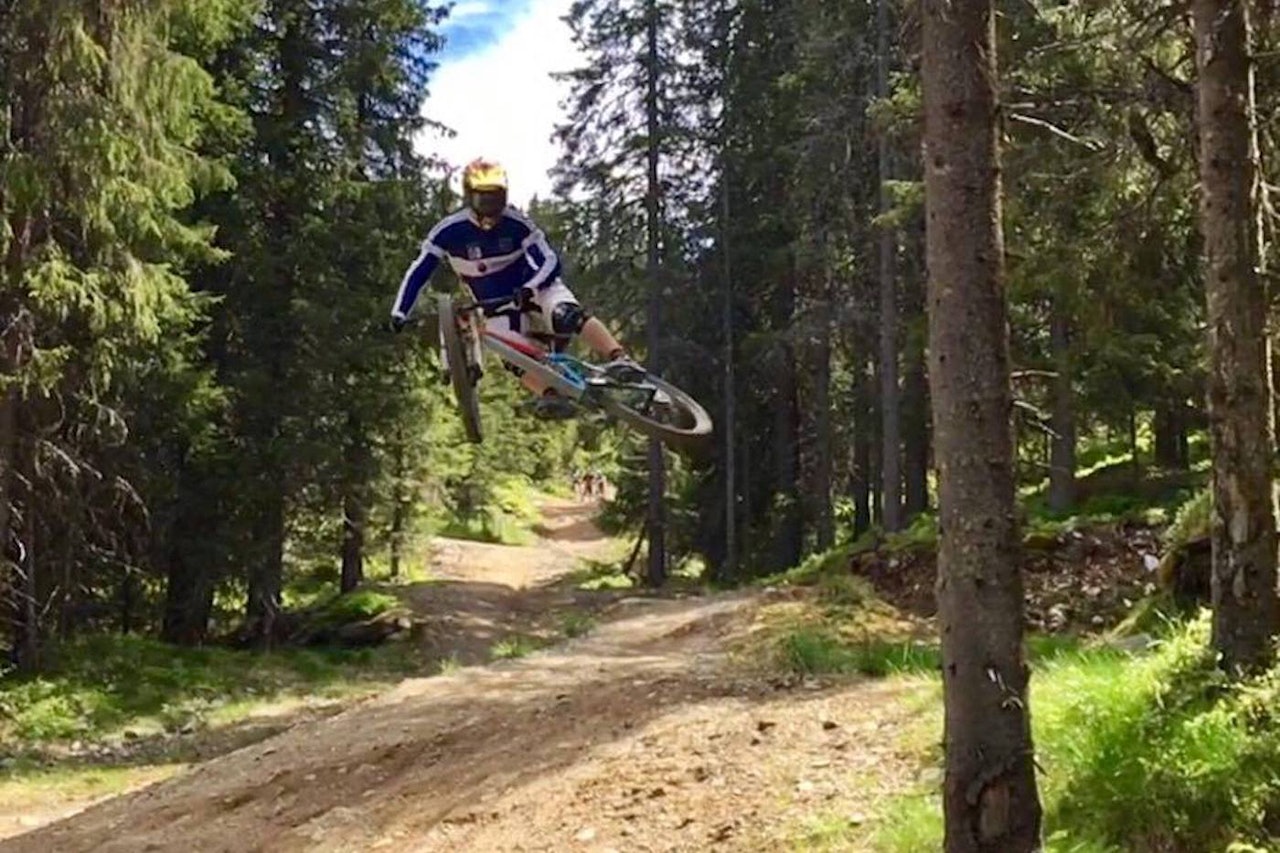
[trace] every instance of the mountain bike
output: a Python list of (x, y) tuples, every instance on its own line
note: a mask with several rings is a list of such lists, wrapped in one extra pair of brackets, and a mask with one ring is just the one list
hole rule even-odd
[(680, 450), (697, 450), (710, 438), (713, 428), (709, 414), (691, 395), (659, 377), (647, 372), (638, 381), (622, 382), (606, 375), (601, 367), (561, 351), (558, 344), (567, 341), (566, 336), (535, 330), (526, 335), (535, 345), (505, 336), (486, 327), (484, 309), (515, 305), (510, 298), (480, 301), (459, 299), (449, 294), (439, 294), (437, 304), (444, 360), (468, 439), (478, 444), (483, 438), (477, 385), (483, 375), (483, 353), (488, 350), (516, 373), (533, 375), (562, 396), (574, 402), (582, 414), (606, 414), (645, 434)]

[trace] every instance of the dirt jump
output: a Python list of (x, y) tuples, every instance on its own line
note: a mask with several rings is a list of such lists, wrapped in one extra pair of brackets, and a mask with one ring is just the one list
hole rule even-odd
[[(596, 602), (600, 623), (590, 634), (522, 658), (407, 680), (386, 693), (199, 765), (167, 781), (98, 804), (67, 819), (0, 842), (0, 851), (479, 851), (789, 850), (807, 815), (830, 814), (861, 820), (883, 792), (911, 773), (893, 747), (904, 713), (888, 684), (780, 684), (736, 666), (727, 641), (749, 625), (760, 598), (755, 592), (675, 599), (617, 594)], [(556, 584), (581, 561), (617, 548), (590, 524), (591, 507), (565, 501), (548, 504), (538, 544), (523, 548), (441, 541), (433, 554), (433, 573), (442, 580), (414, 590), (415, 604), (441, 618), (427, 641), (445, 647), (453, 636), (459, 660), (474, 659), (505, 626), (554, 616), (558, 608), (580, 605), (580, 592)]]

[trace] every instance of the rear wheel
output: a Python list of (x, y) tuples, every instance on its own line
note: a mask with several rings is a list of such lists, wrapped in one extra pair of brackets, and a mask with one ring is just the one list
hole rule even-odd
[(441, 294), (438, 299), (441, 336), (451, 381), (467, 438), (474, 443), (480, 443), (482, 439), (479, 404), (476, 386), (480, 371), (472, 349), (464, 338), (451, 296)]
[(603, 409), (643, 434), (660, 440), (673, 447), (688, 450), (697, 450), (704, 446), (713, 433), (712, 420), (704, 408), (691, 396), (677, 387), (648, 373), (643, 381), (634, 385), (605, 385), (599, 387), (600, 394), (599, 401)]

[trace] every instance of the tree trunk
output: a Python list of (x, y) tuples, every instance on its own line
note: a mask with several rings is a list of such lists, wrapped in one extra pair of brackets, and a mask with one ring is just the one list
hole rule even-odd
[(24, 497), (21, 520), (22, 524), (20, 619), (16, 644), (18, 672), (27, 674), (38, 672), (41, 667), (40, 607), (38, 584), (38, 574), (39, 570), (37, 533), (38, 521), (32, 485), (34, 481), (34, 468), (30, 441), (20, 439), (18, 450), (18, 464), (28, 485), (23, 489)]
[[(648, 371), (657, 374), (660, 368), (659, 358), (661, 318), (660, 243), (659, 121), (658, 86), (659, 65), (658, 46), (659, 11), (655, 0), (648, 0), (646, 17), (647, 63), (646, 98), (647, 160), (646, 222), (648, 297), (646, 324), (646, 343), (648, 351)], [(648, 488), (647, 537), (649, 544), (647, 567), (647, 582), (655, 587), (665, 584), (667, 574), (665, 524), (665, 466), (662, 444), (658, 439), (650, 439), (648, 447)]]
[(370, 476), (370, 460), (361, 419), (353, 410), (347, 413), (347, 442), (344, 455), (344, 463), (346, 480), (343, 497), (343, 536), (341, 552), (340, 592), (345, 593), (353, 591), (364, 581), (364, 551), (367, 516), (367, 486)]
[[(882, 439), (881, 462), (882, 486), (882, 525), (888, 531), (899, 531), (902, 526), (901, 407), (899, 384), (898, 341), (899, 312), (897, 302), (896, 265), (897, 237), (892, 228), (882, 222), (878, 240), (879, 272), (879, 352), (881, 391)], [(878, 0), (876, 14), (877, 40), (877, 97), (888, 96), (889, 34), (888, 11), (889, 0)], [(878, 207), (882, 217), (891, 209), (887, 184), (891, 176), (891, 157), (890, 144), (886, 134), (881, 132), (878, 144)]]
[(1127, 418), (1128, 439), (1135, 482), (1140, 482), (1142, 475), (1142, 467), (1139, 444), (1136, 402), (1131, 402)]
[(859, 536), (872, 526), (872, 423), (874, 415), (868, 378), (865, 369), (865, 364), (854, 358), (854, 385), (853, 392), (855, 411), (852, 470), (850, 489), (854, 506), (854, 535)]
[(950, 853), (1019, 853), (1040, 849), (1041, 822), (1027, 702), (1029, 671), (1023, 656), (1023, 600), (1015, 494), (1007, 309), (1003, 278), (994, 16), (992, 0), (925, 0), (923, 8), (923, 89), (929, 285), (930, 373), (939, 484), (938, 596), (943, 658), (945, 721), (945, 849)]
[(284, 497), (282, 488), (277, 482), (269, 494), (259, 516), (255, 519), (253, 540), (258, 549), (250, 569), (246, 617), (251, 638), (261, 647), (270, 648), (274, 641), (274, 634), (282, 603), (283, 556), (285, 537)]
[(817, 445), (815, 455), (812, 499), (815, 507), (817, 549), (824, 551), (832, 547), (835, 541), (834, 516), (832, 499), (833, 461), (833, 435), (830, 400), (831, 370), (831, 323), (824, 317), (821, 326), (819, 342), (816, 351), (816, 369), (814, 402)]
[(778, 357), (779, 363), (775, 378), (773, 439), (775, 527), (771, 566), (778, 571), (797, 565), (803, 553), (803, 516), (801, 511), (799, 490), (798, 439), (799, 411), (795, 386), (796, 376), (794, 351), (790, 343), (783, 343)]
[(1154, 441), (1155, 463), (1162, 468), (1174, 470), (1185, 470), (1189, 467), (1187, 410), (1181, 399), (1174, 398), (1160, 405), (1155, 412), (1154, 423)]
[(164, 641), (181, 646), (195, 646), (201, 644), (207, 636), (208, 624), (212, 609), (213, 586), (200, 568), (192, 565), (179, 545), (171, 549), (168, 564), (165, 609), (161, 636)]
[(341, 552), (340, 592), (345, 593), (354, 591), (364, 581), (364, 564), (363, 557), (366, 510), (365, 503), (354, 488), (349, 490), (344, 500), (343, 538)]
[(1050, 318), (1050, 346), (1056, 375), (1052, 385), (1051, 429), (1049, 465), (1050, 469), (1049, 504), (1052, 511), (1067, 512), (1075, 503), (1076, 471), (1076, 430), (1072, 367), (1070, 352), (1070, 318), (1065, 299), (1059, 295), (1054, 298)]
[(398, 427), (395, 435), (394, 458), (392, 485), (392, 513), (390, 535), (389, 573), (392, 578), (400, 578), (406, 531), (410, 506), (406, 491), (407, 468), (406, 459), (406, 447), (407, 437), (402, 428)]
[(724, 422), (720, 429), (724, 437), (723, 454), (725, 501), (725, 552), (721, 573), (722, 580), (737, 577), (739, 557), (737, 535), (737, 496), (738, 492), (735, 448), (736, 406), (734, 310), (731, 255), (729, 237), (730, 207), (728, 168), (726, 164), (722, 172), (722, 220), (721, 237), (723, 256), (724, 289), (722, 311), (724, 345)]
[(1271, 478), (1273, 447), (1269, 346), (1266, 325), (1268, 306), (1266, 279), (1257, 273), (1261, 258), (1258, 195), (1260, 190), (1251, 60), (1248, 4), (1242, 0), (1195, 0), (1192, 5), (1197, 57), (1202, 228), (1208, 260), (1207, 296), (1210, 356), (1208, 403), (1213, 454), (1212, 595), (1214, 608), (1212, 642), (1228, 672), (1259, 670), (1273, 660), (1272, 639), (1280, 625), (1276, 593), (1277, 538)]
[(924, 246), (923, 220), (918, 227), (911, 228), (908, 255), (913, 259), (907, 284), (907, 335), (905, 346), (903, 417), (905, 502), (907, 521), (929, 509), (928, 481), (929, 469), (929, 405), (928, 384), (925, 361), (926, 342)]

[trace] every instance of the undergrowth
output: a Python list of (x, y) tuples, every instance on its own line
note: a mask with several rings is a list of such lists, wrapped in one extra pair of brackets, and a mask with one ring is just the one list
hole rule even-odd
[[(1137, 657), (1101, 649), (1058, 658), (1041, 667), (1031, 682), (1032, 720), (1045, 814), (1047, 850), (1059, 853), (1092, 853), (1096, 851), (1146, 851), (1275, 850), (1280, 841), (1280, 668), (1238, 686), (1226, 683), (1208, 651), (1209, 621), (1205, 615), (1163, 641), (1153, 654)], [(939, 850), (942, 823), (935, 791), (900, 798), (880, 822), (873, 842), (884, 851)]]
[(0, 679), (0, 751), (16, 751), (54, 741), (103, 738), (128, 728), (168, 730), (206, 723), (221, 710), (236, 703), (272, 701), (288, 697), (337, 696), (370, 690), (403, 677), (418, 666), (410, 650), (399, 644), (373, 649), (347, 650), (290, 649), (266, 654), (210, 647), (185, 649), (134, 636), (100, 635), (71, 641), (52, 651), (53, 665), (38, 678), (22, 679), (12, 676)]

